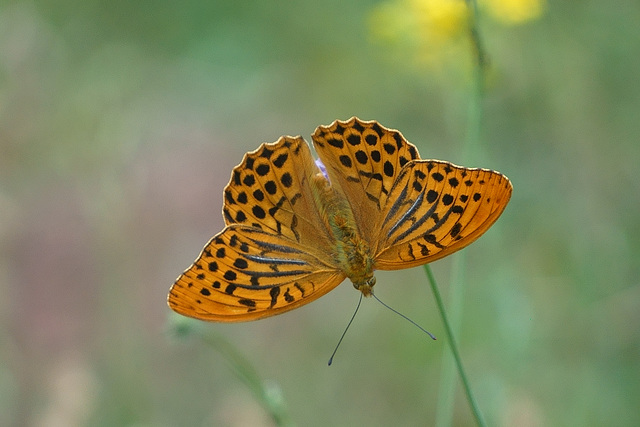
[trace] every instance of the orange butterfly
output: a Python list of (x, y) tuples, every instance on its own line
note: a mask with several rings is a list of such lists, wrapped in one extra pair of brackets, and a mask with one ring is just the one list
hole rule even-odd
[(282, 313), (313, 301), (336, 287), (347, 277), (364, 296), (370, 296), (375, 283), (374, 270), (395, 270), (421, 265), (441, 258), (467, 246), (485, 232), (498, 218), (511, 198), (512, 186), (507, 177), (493, 170), (464, 168), (445, 161), (420, 159), (416, 147), (407, 141), (399, 131), (387, 129), (375, 121), (362, 121), (354, 117), (349, 120), (318, 127), (312, 137), (319, 159), (315, 161), (305, 140), (301, 137), (282, 136), (276, 143), (264, 143), (255, 151), (246, 154), (241, 164), (233, 169), (230, 182), (225, 188), (223, 211), (226, 227), (209, 242), (193, 265), (179, 277), (169, 292), (168, 303), (173, 310), (186, 316), (212, 321), (231, 322), (254, 320)]

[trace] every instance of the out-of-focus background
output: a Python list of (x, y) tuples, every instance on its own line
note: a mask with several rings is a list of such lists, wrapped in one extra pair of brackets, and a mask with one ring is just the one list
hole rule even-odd
[[(270, 418), (215, 348), (198, 339), (178, 339), (169, 332), (175, 319), (166, 304), (166, 294), (177, 275), (190, 265), (208, 239), (222, 228), (222, 190), (243, 154), (284, 134), (310, 136), (316, 126), (356, 115), (402, 131), (425, 157), (500, 170), (514, 182), (513, 198), (495, 227), (465, 251), (464, 298), (458, 342), (479, 406), (490, 424), (508, 426), (588, 425), (629, 426), (640, 425), (640, 77), (640, 2), (480, 0), (480, 30), (489, 61), (479, 143), (468, 145), (473, 77), (464, 3), (452, 0), (324, 1), (57, 1), (2, 1), (0, 15), (0, 426), (126, 426), (271, 425)], [(279, 388), (292, 420), (300, 425), (432, 425), (436, 418), (445, 343), (443, 328), (422, 268), (378, 274), (377, 296), (442, 338), (435, 342), (374, 301), (365, 301), (331, 368), (325, 365), (359, 298), (349, 282), (314, 303), (284, 315), (248, 324), (201, 324), (237, 347), (271, 386)], [(446, 302), (456, 255), (432, 264)], [(453, 425), (470, 425), (474, 421), (458, 386)]]

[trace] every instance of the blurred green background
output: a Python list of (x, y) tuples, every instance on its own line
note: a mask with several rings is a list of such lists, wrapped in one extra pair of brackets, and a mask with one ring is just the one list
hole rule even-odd
[[(178, 339), (169, 332), (175, 319), (165, 303), (169, 287), (222, 225), (222, 189), (244, 153), (285, 134), (309, 136), (317, 126), (356, 115), (402, 131), (425, 157), (500, 170), (514, 182), (513, 198), (495, 227), (465, 251), (465, 294), (458, 342), (479, 405), (491, 426), (640, 426), (640, 93), (640, 4), (635, 0), (608, 2), (550, 2), (540, 17), (518, 23), (501, 21), (481, 6), (480, 29), (490, 60), (480, 142), (469, 149), (470, 52), (453, 39), (426, 55), (430, 41), (404, 33), (402, 18), (385, 20), (386, 6), (374, 1), (60, 1), (2, 1), (0, 11), (0, 426), (224, 426), (271, 425), (270, 418), (217, 351), (198, 338)], [(434, 425), (446, 340), (423, 269), (378, 273), (377, 296), (442, 338), (435, 342), (373, 301), (365, 301), (331, 368), (325, 364), (359, 297), (348, 281), (315, 303), (284, 315), (244, 325), (198, 324), (199, 329), (226, 337), (282, 395), (293, 421), (300, 425)], [(454, 255), (432, 266), (447, 301)], [(474, 423), (459, 386), (453, 416), (454, 426)]]

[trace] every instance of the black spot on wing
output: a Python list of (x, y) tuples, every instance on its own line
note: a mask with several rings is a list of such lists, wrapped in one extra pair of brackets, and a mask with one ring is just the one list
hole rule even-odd
[(271, 302), (270, 303), (270, 308), (274, 307), (277, 303), (277, 299), (280, 293), (280, 288), (278, 287), (272, 287), (270, 291)]
[(248, 307), (254, 307), (256, 306), (256, 302), (254, 300), (248, 299), (242, 298), (244, 299), (239, 299), (238, 302), (239, 304), (244, 305)]
[(288, 158), (288, 153), (284, 153), (280, 155), (274, 160), (273, 159), (273, 163), (277, 168), (281, 168), (286, 162)]

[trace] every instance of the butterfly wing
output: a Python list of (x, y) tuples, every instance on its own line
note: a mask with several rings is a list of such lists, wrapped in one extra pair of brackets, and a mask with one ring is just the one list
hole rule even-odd
[(320, 172), (311, 155), (308, 144), (300, 137), (282, 137), (275, 143), (262, 144), (256, 151), (246, 154), (241, 164), (233, 170), (230, 181), (224, 191), (223, 213), (227, 227), (210, 241), (194, 264), (177, 279), (170, 292), (168, 300), (170, 307), (181, 314), (206, 320), (233, 322), (259, 319), (293, 309), (318, 298), (342, 282), (345, 276), (333, 262), (332, 249), (333, 243), (317, 210), (312, 187), (309, 183), (313, 176)]
[(469, 169), (446, 162), (431, 160), (422, 160), (409, 162), (400, 172), (390, 192), (382, 220), (378, 225), (380, 232), (375, 261), (376, 268), (387, 270), (400, 269), (424, 264), (446, 256), (470, 244), (486, 231), (497, 219), (503, 211), (511, 196), (512, 186), (508, 178), (498, 172), (486, 169)]
[(233, 169), (230, 183), (224, 188), (224, 197), (223, 214), (227, 225), (238, 224), (254, 227), (291, 240), (313, 251), (317, 251), (320, 257), (330, 255), (333, 243), (324, 226), (314, 200), (314, 196), (310, 181), (314, 175), (320, 172), (304, 139), (299, 137), (281, 137), (276, 143), (264, 143), (256, 150), (246, 154), (241, 164)]
[(169, 305), (175, 311), (186, 316), (212, 321), (230, 322), (255, 320), (291, 310), (316, 299), (330, 291), (344, 280), (345, 275), (316, 257), (305, 248), (287, 238), (263, 231), (258, 228), (232, 224), (211, 240), (194, 264), (180, 276), (171, 289), (169, 296)]
[(350, 203), (360, 234), (372, 249), (375, 261), (375, 268), (389, 270), (412, 267), (439, 259), (468, 245), (488, 229), (503, 211), (511, 195), (511, 183), (503, 174), (485, 169), (471, 169), (436, 160), (420, 160), (416, 147), (407, 141), (399, 131), (385, 128), (375, 121), (362, 121), (354, 117), (347, 121), (336, 121), (329, 126), (319, 126), (313, 136), (314, 146), (326, 167), (331, 183), (341, 191)]

